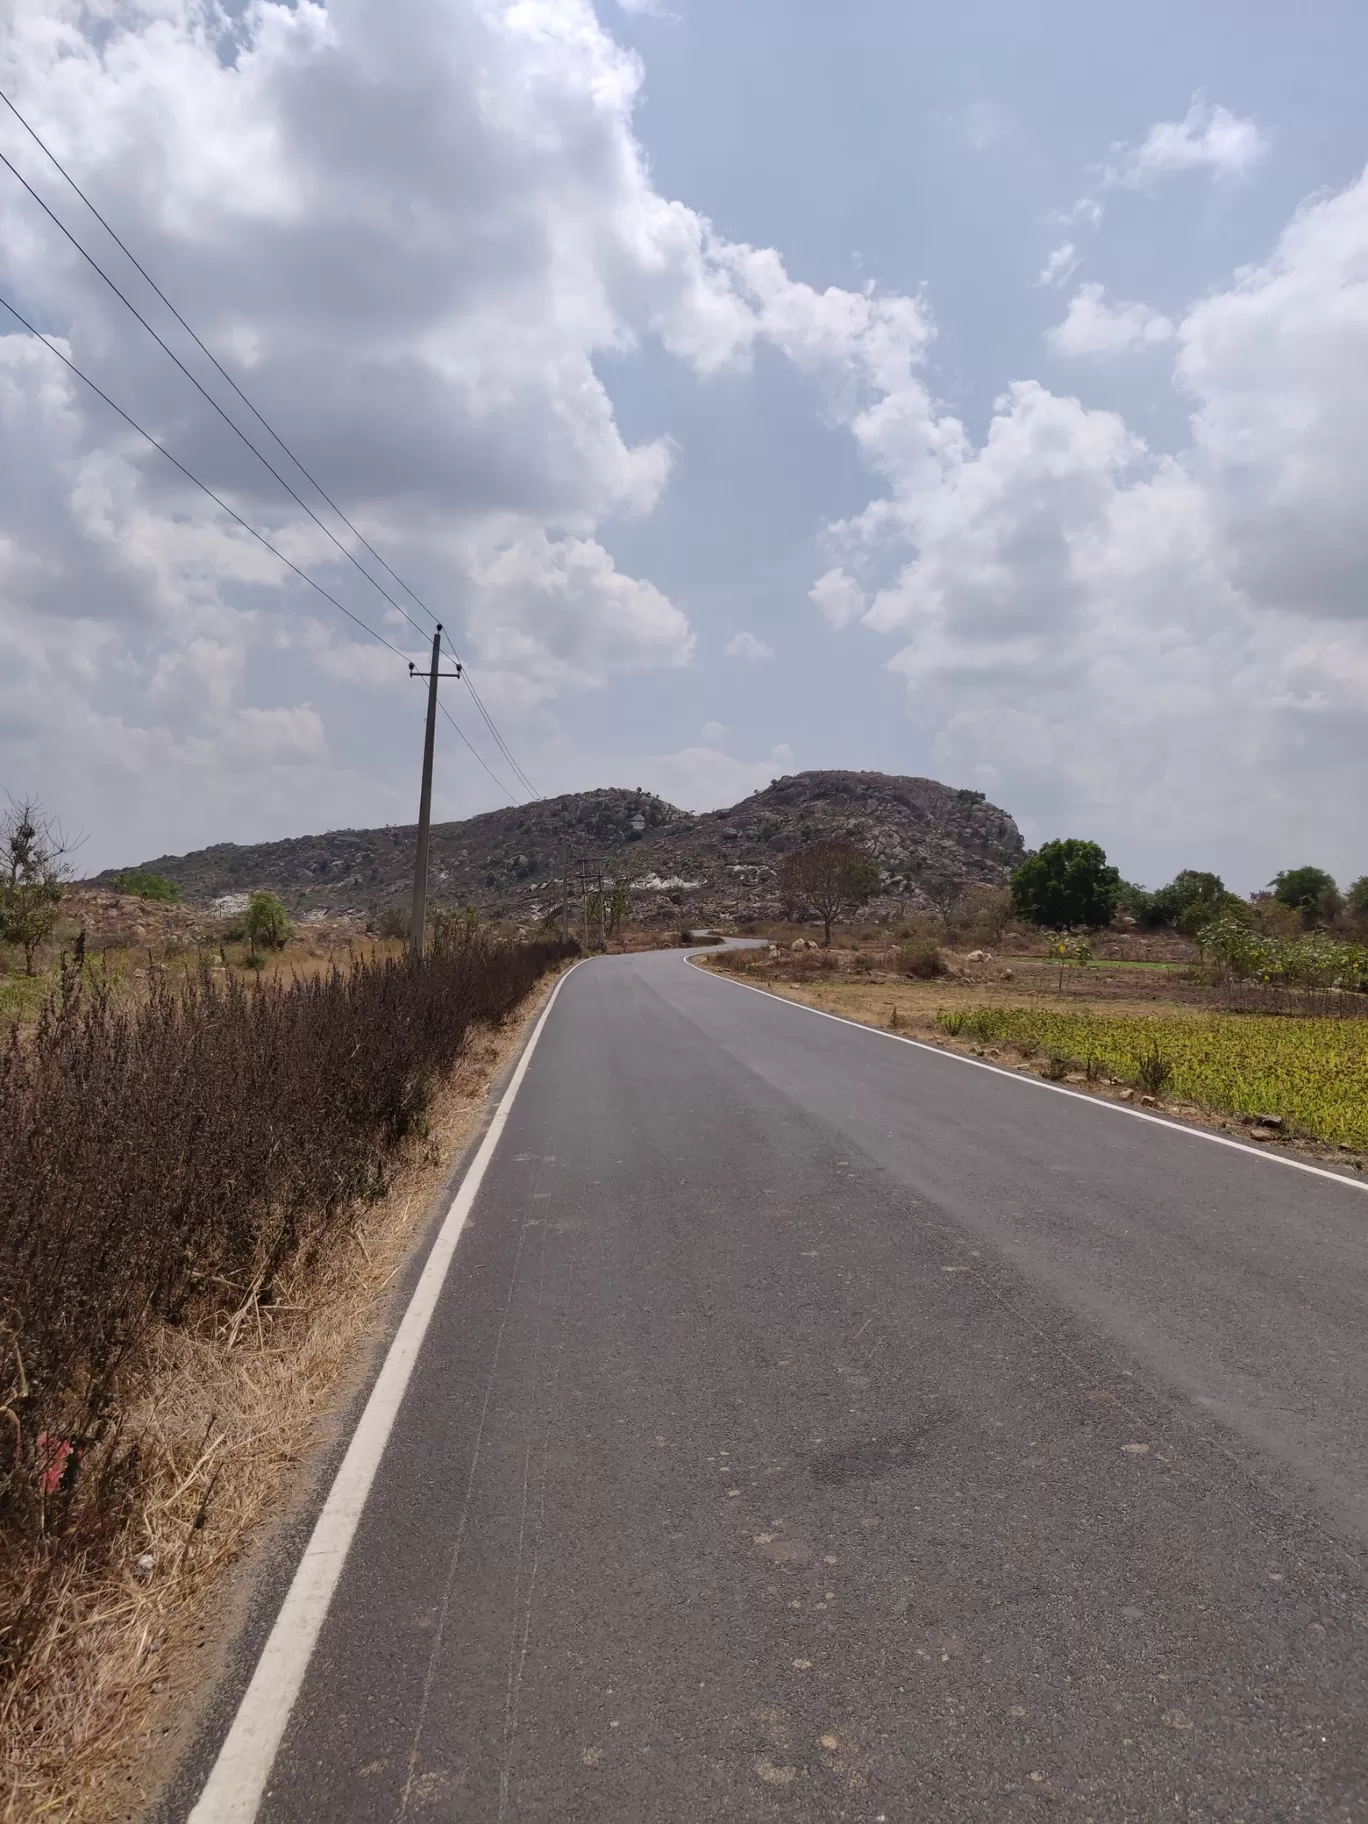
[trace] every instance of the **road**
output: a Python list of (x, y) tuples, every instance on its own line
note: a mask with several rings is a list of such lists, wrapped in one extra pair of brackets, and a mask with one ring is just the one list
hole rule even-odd
[(258, 1814), (263, 1823), (460, 1820), (476, 1824), (711, 1824), (711, 1820), (1239, 1820), (1368, 1819), (1368, 1342), (1364, 1322), (1368, 1192), (828, 1018), (704, 974), (675, 952), (589, 961), (565, 978), (483, 1179), (314, 1649)]

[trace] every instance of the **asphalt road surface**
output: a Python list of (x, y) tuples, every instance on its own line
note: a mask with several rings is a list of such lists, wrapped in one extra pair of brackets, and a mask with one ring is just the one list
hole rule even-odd
[(478, 1194), (292, 1713), (258, 1816), (266, 1823), (461, 1820), (476, 1824), (711, 1824), (711, 1820), (1213, 1820), (1368, 1819), (1368, 1192), (827, 1018), (702, 973), (673, 952), (582, 964), (563, 984)]

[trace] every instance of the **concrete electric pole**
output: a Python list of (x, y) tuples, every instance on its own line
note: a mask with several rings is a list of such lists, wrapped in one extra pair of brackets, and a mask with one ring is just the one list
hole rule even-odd
[(462, 668), (458, 662), (454, 672), (441, 673), (440, 668), (440, 650), (442, 627), (439, 623), (432, 642), (431, 667), (429, 673), (420, 673), (410, 661), (410, 676), (426, 678), (429, 684), (413, 893), (408, 946), (410, 957), (422, 957), (424, 943), (430, 836), (431, 795), (439, 676), (460, 678)]

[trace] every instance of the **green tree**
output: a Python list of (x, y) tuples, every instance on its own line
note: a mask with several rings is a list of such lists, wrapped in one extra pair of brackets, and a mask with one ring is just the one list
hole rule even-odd
[(1200, 870), (1186, 869), (1179, 872), (1172, 881), (1153, 895), (1159, 923), (1173, 926), (1189, 934), (1221, 916), (1234, 896), (1229, 894), (1221, 878), (1216, 874)]
[(23, 950), (25, 973), (32, 977), (37, 950), (50, 936), (55, 925), (64, 881), (70, 873), (63, 859), (71, 846), (35, 800), (13, 801), (0, 823), (0, 941), (13, 944)]
[(180, 883), (143, 870), (129, 870), (116, 877), (113, 884), (118, 892), (147, 900), (173, 904), (181, 903), (182, 889)]
[(1307, 925), (1313, 924), (1318, 917), (1331, 920), (1341, 908), (1342, 903), (1334, 878), (1325, 871), (1315, 867), (1306, 866), (1279, 872), (1272, 884), (1273, 897), (1281, 905), (1300, 914)]
[(1117, 898), (1117, 911), (1129, 914), (1141, 928), (1151, 929), (1163, 922), (1156, 904), (1157, 895), (1135, 883), (1121, 881)]
[(879, 870), (870, 856), (855, 843), (840, 837), (823, 838), (785, 856), (779, 871), (779, 892), (791, 916), (801, 910), (823, 919), (825, 946), (830, 946), (832, 924), (836, 918), (864, 904), (879, 890)]
[(1357, 923), (1368, 923), (1368, 875), (1357, 878), (1350, 886), (1345, 896), (1347, 908)]
[(1130, 883), (1122, 882), (1117, 906), (1131, 915), (1143, 929), (1174, 927), (1190, 935), (1219, 917), (1248, 915), (1248, 905), (1229, 892), (1218, 874), (1185, 868), (1166, 885), (1152, 892)]
[(1108, 864), (1104, 850), (1094, 842), (1081, 839), (1058, 839), (1045, 844), (1018, 867), (1011, 879), (1012, 905), (1016, 915), (1038, 926), (1060, 931), (1097, 929), (1109, 924), (1114, 916), (1122, 885), (1118, 869)]
[(291, 928), (285, 906), (274, 893), (262, 890), (251, 892), (244, 919), (243, 929), (251, 951), (256, 954), (259, 946), (277, 950), (283, 949), (291, 934)]

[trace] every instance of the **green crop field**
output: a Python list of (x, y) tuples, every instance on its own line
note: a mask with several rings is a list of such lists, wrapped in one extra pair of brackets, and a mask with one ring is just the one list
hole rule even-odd
[(952, 1034), (1012, 1045), (1029, 1054), (1043, 1054), (1129, 1082), (1144, 1083), (1203, 1106), (1232, 1113), (1279, 1115), (1295, 1128), (1323, 1141), (1368, 1147), (1368, 1020), (1179, 1014), (1151, 1018), (1025, 1008), (983, 1008), (938, 1013), (936, 1022)]

